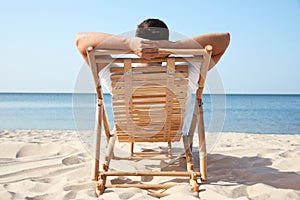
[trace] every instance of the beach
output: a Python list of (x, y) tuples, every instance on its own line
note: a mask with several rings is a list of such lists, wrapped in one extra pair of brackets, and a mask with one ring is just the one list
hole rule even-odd
[[(0, 193), (1, 199), (97, 199), (95, 193), (95, 182), (91, 181), (92, 156), (78, 135), (77, 131), (39, 130), (1, 130), (0, 135), (1, 148), (0, 153)], [(254, 134), (232, 133), (220, 133), (213, 147), (209, 150), (208, 161), (208, 168), (209, 180), (200, 184), (200, 199), (276, 199), (300, 199), (300, 135)], [(192, 191), (187, 181), (182, 181), (175, 179), (163, 178), (147, 180), (151, 183), (168, 181), (180, 184), (164, 192), (171, 194), (160, 199), (199, 199)], [(157, 199), (144, 190), (136, 188), (127, 188), (123, 189), (107, 189), (98, 199)], [(184, 162), (172, 163), (168, 166), (173, 170), (182, 170)], [(124, 177), (114, 177), (112, 181), (124, 180)]]

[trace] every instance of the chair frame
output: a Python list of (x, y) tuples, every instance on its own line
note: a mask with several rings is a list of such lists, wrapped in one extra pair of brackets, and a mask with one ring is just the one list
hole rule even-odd
[[(113, 151), (115, 142), (117, 137), (115, 133), (111, 133), (109, 127), (107, 115), (105, 110), (101, 85), (97, 69), (97, 63), (124, 63), (125, 58), (107, 58), (106, 55), (123, 54), (132, 54), (134, 53), (122, 50), (111, 50), (88, 47), (86, 51), (88, 56), (88, 63), (91, 68), (97, 96), (96, 116), (95, 137), (95, 156), (92, 173), (92, 180), (99, 181), (96, 190), (98, 195), (102, 195), (106, 188), (117, 188), (136, 187), (144, 189), (167, 189), (175, 185), (173, 184), (106, 184), (106, 180), (107, 176), (182, 176), (190, 178), (190, 184), (196, 193), (199, 194), (199, 185), (197, 181), (198, 176), (202, 182), (207, 180), (207, 157), (205, 137), (202, 96), (206, 77), (212, 53), (212, 45), (208, 45), (201, 49), (159, 49), (159, 53), (165, 53), (179, 55), (191, 55), (195, 56), (190, 58), (182, 57), (177, 57), (171, 61), (174, 65), (175, 62), (201, 62), (202, 64), (199, 77), (194, 110), (190, 129), (188, 135), (183, 135), (182, 140), (184, 145), (187, 167), (187, 172), (128, 172), (108, 171), (110, 162), (114, 155)], [(192, 157), (193, 137), (197, 125), (198, 129), (200, 172), (194, 171)], [(108, 145), (104, 163), (103, 163), (101, 172), (99, 172), (100, 160), (100, 144), (103, 126)], [(170, 62), (170, 56), (166, 58), (156, 58), (151, 60), (147, 60), (140, 58), (126, 58), (127, 61), (138, 63), (147, 62)], [(168, 152), (166, 158), (171, 157), (171, 142), (168, 142)], [(130, 146), (131, 156), (136, 153), (132, 149), (134, 149), (134, 143), (131, 141)], [(131, 157), (133, 159), (145, 159), (144, 155), (139, 157)], [(155, 196), (165, 196), (160, 193), (154, 193)], [(152, 159), (150, 154), (147, 159)], [(97, 56), (103, 57), (100, 59), (95, 57)]]

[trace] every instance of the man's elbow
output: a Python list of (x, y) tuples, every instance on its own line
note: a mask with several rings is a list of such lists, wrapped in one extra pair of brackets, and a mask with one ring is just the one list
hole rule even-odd
[(80, 53), (86, 52), (85, 51), (85, 49), (83, 44), (82, 43), (82, 33), (77, 33), (75, 37), (75, 44)]
[(225, 40), (226, 45), (228, 46), (230, 42), (230, 33), (229, 32), (225, 32), (224, 34)]
[(85, 60), (87, 55), (86, 53), (86, 49), (85, 46), (84, 46), (82, 41), (83, 35), (82, 33), (77, 33), (75, 36), (75, 44), (77, 48), (80, 53), (84, 58)]
[(80, 43), (80, 41), (82, 37), (82, 33), (78, 32), (80, 33), (76, 33), (75, 38), (75, 44), (78, 49), (79, 49)]
[(224, 32), (220, 38), (221, 38), (220, 45), (220, 52), (217, 54), (224, 54), (224, 53), (228, 47), (230, 43), (230, 33), (228, 32)]

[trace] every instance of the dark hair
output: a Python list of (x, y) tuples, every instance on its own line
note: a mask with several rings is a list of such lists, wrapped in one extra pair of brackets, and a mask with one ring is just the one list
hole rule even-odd
[(154, 19), (150, 18), (145, 20), (141, 23), (138, 26), (136, 32), (136, 37), (140, 37), (145, 39), (156, 40), (169, 40), (169, 31), (167, 25), (162, 21), (158, 19)]

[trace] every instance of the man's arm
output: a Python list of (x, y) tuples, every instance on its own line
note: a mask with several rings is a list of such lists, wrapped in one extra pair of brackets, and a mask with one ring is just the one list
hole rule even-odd
[(166, 41), (158, 42), (158, 47), (161, 48), (175, 48), (180, 49), (178, 48), (187, 49), (195, 49), (204, 48), (207, 44), (212, 45), (213, 48), (212, 57), (211, 57), (213, 62), (210, 63), (209, 70), (215, 66), (225, 52), (230, 42), (230, 34), (226, 32), (224, 33), (217, 33), (205, 34), (196, 36), (186, 39), (180, 40), (176, 42), (172, 42)]
[(153, 58), (158, 55), (158, 49), (156, 44), (155, 41), (153, 41), (136, 37), (132, 38), (128, 38), (120, 36), (104, 33), (92, 32), (89, 32), (85, 33), (79, 33), (76, 35), (75, 42), (78, 49), (81, 54), (86, 61), (87, 61), (87, 55), (86, 50), (89, 46), (102, 48), (103, 49), (115, 49), (133, 51), (139, 56), (144, 58), (149, 59)]
[(89, 32), (87, 32), (89, 33), (77, 33), (75, 37), (75, 43), (77, 47), (78, 50), (85, 60), (87, 60), (87, 55), (86, 50), (89, 46), (96, 47), (100, 43), (113, 35), (109, 34), (103, 33)]
[[(211, 57), (213, 62), (211, 62), (208, 70), (209, 70), (216, 65), (226, 50), (229, 45), (230, 41), (230, 34), (227, 32), (223, 33), (218, 33), (206, 34), (193, 37), (191, 39), (195, 40), (195, 41), (203, 47), (204, 47), (209, 44), (212, 45), (213, 48), (212, 57)], [(182, 41), (183, 44), (186, 41)]]
[(127, 38), (110, 34), (104, 33), (93, 33), (78, 33), (75, 40), (77, 48), (85, 60), (87, 60), (86, 49), (88, 46), (99, 47), (105, 49), (117, 49), (124, 50), (133, 51), (139, 56), (148, 59), (154, 58), (159, 56), (158, 51), (159, 48), (174, 48), (193, 49), (197, 49), (202, 48), (209, 44), (213, 46), (212, 59), (209, 69), (211, 69), (220, 59), (225, 52), (229, 44), (230, 40), (230, 33), (217, 33), (205, 34), (196, 36), (186, 39), (175, 42), (165, 41), (153, 41), (137, 37), (131, 38)]

